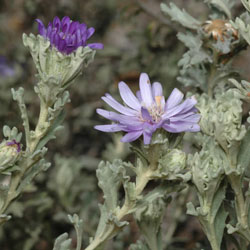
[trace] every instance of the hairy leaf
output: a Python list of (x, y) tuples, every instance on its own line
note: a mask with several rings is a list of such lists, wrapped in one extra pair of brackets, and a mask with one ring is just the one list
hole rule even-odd
[(199, 21), (190, 15), (184, 10), (179, 9), (174, 3), (170, 3), (168, 7), (165, 3), (161, 3), (160, 7), (163, 12), (164, 13), (168, 15), (173, 19), (171, 20), (178, 22), (185, 27), (189, 28), (190, 29), (197, 29), (201, 24)]

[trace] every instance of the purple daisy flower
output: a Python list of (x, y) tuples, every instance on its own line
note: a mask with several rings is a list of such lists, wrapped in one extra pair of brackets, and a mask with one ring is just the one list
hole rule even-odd
[(196, 132), (200, 131), (200, 127), (198, 124), (201, 116), (197, 113), (197, 109), (194, 107), (197, 102), (194, 98), (189, 98), (182, 102), (184, 94), (175, 88), (172, 92), (167, 100), (165, 101), (161, 84), (158, 82), (154, 82), (151, 87), (149, 78), (146, 73), (142, 73), (139, 80), (140, 90), (134, 95), (126, 83), (122, 82), (119, 83), (119, 89), (121, 97), (126, 106), (122, 105), (113, 98), (110, 94), (106, 94), (102, 99), (116, 111), (120, 112), (120, 114), (114, 112), (101, 109), (97, 109), (98, 114), (116, 123), (107, 125), (99, 125), (95, 126), (95, 129), (105, 132), (111, 132), (124, 131), (128, 133), (120, 140), (123, 142), (131, 142), (137, 139), (143, 134), (144, 144), (150, 144), (152, 135), (157, 129), (162, 128), (171, 133), (190, 132)]
[(69, 16), (64, 16), (61, 21), (58, 17), (54, 17), (53, 23), (49, 22), (48, 26), (46, 29), (43, 23), (40, 19), (36, 19), (38, 26), (39, 34), (50, 41), (51, 44), (57, 48), (60, 52), (64, 53), (69, 54), (76, 50), (79, 47), (83, 47), (87, 46), (92, 49), (103, 49), (103, 44), (99, 43), (93, 43), (87, 44), (87, 40), (94, 34), (95, 30), (93, 27), (87, 28), (87, 25), (84, 23), (75, 22), (70, 20)]

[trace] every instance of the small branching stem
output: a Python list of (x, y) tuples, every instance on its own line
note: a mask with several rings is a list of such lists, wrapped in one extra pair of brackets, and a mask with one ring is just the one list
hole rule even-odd
[(217, 71), (218, 55), (217, 51), (213, 49), (213, 64), (211, 64), (210, 73), (207, 84), (208, 96), (212, 98), (213, 96), (213, 90), (214, 88), (216, 75)]
[[(106, 240), (110, 239), (114, 235), (116, 231), (120, 230), (120, 229), (114, 226), (115, 227), (110, 227), (106, 232), (101, 238), (97, 236), (90, 244), (85, 250), (92, 250), (96, 249), (99, 245), (103, 244)], [(149, 169), (137, 177), (136, 182), (135, 193), (136, 191), (136, 196), (140, 196), (147, 184), (151, 178), (152, 171), (149, 167)], [(124, 204), (121, 209), (117, 212), (116, 216), (118, 221), (122, 221), (125, 216), (131, 213), (130, 211), (134, 208), (132, 207), (136, 204), (127, 203), (125, 200)]]
[[(20, 166), (21, 170), (20, 172), (13, 173), (11, 179), (9, 188), (8, 193), (4, 202), (4, 203), (0, 209), (0, 214), (3, 214), (7, 209), (10, 205), (13, 200), (19, 195), (18, 188), (21, 181), (26, 172), (35, 164), (41, 159), (40, 157), (31, 160), (30, 157), (35, 151), (38, 144), (43, 137), (45, 135), (49, 128), (48, 123), (48, 105), (42, 100), (41, 99), (40, 108), (40, 112), (39, 117), (34, 134), (34, 135), (31, 139), (27, 134), (29, 131), (28, 120), (25, 121), (26, 126), (26, 139), (27, 147), (26, 154), (29, 154), (20, 162)], [(23, 113), (25, 111), (24, 108), (21, 112)], [(0, 219), (0, 223), (1, 225), (1, 221)]]
[(31, 144), (29, 150), (30, 153), (32, 154), (35, 150), (39, 142), (43, 137), (46, 133), (49, 127), (48, 124), (48, 114), (49, 116), (48, 110), (49, 108), (47, 104), (42, 100), (41, 99), (41, 104), (39, 117), (36, 128), (34, 132), (34, 136), (33, 136)]

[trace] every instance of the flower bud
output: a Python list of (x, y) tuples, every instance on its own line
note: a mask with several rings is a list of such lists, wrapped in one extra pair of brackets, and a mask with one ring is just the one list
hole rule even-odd
[(189, 172), (186, 171), (186, 155), (183, 151), (176, 149), (172, 149), (160, 159), (159, 160), (159, 165), (154, 177), (157, 178), (157, 177), (162, 179), (173, 180), (178, 180), (180, 179), (184, 181), (188, 181), (191, 177)]
[(20, 143), (16, 142), (16, 140), (11, 140), (13, 141), (3, 141), (0, 145), (0, 170), (1, 172), (5, 170), (9, 167), (15, 164), (15, 162), (19, 159), (21, 150)]
[(83, 64), (88, 65), (89, 62), (93, 60), (95, 53), (95, 51), (88, 47), (79, 47), (73, 52), (69, 54), (62, 53), (55, 48), (56, 47), (51, 47), (50, 41), (39, 35), (36, 36), (32, 34), (29, 35), (23, 34), (23, 41), (24, 45), (28, 47), (32, 56), (37, 69), (39, 74), (40, 82), (38, 85), (38, 90), (41, 95), (44, 99), (55, 99), (52, 97), (57, 95), (60, 89), (66, 89), (69, 85), (81, 72)]

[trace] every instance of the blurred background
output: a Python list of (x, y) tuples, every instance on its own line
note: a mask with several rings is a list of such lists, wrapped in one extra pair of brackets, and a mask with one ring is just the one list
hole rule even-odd
[[(97, 185), (95, 171), (101, 159), (112, 161), (115, 157), (133, 161), (127, 144), (120, 143), (120, 134), (113, 135), (100, 132), (93, 129), (94, 125), (107, 122), (96, 114), (95, 109), (105, 106), (100, 98), (107, 92), (119, 99), (117, 83), (124, 80), (135, 92), (138, 87), (138, 80), (141, 72), (148, 73), (152, 81), (158, 81), (163, 84), (166, 96), (175, 87), (181, 88), (184, 92), (188, 90), (181, 87), (176, 80), (178, 73), (177, 63), (185, 50), (184, 46), (177, 40), (176, 33), (182, 28), (160, 13), (160, 0), (129, 0), (125, 1), (113, 0), (100, 1), (96, 0), (0, 0), (0, 128), (4, 125), (15, 126), (22, 132), (21, 121), (17, 104), (12, 100), (10, 88), (25, 87), (25, 96), (32, 128), (35, 126), (39, 109), (39, 101), (33, 90), (36, 80), (36, 71), (28, 49), (22, 45), (22, 33), (37, 33), (36, 17), (40, 19), (47, 25), (55, 16), (61, 18), (67, 15), (74, 21), (84, 22), (89, 26), (95, 27), (96, 31), (90, 42), (102, 42), (105, 47), (103, 51), (97, 51), (95, 59), (77, 80), (70, 91), (71, 97), (71, 103), (66, 106), (67, 116), (64, 122), (64, 129), (58, 133), (57, 139), (48, 144), (49, 151), (46, 159), (53, 164), (48, 171), (38, 176), (35, 181), (26, 191), (9, 209), (13, 219), (0, 228), (0, 250), (51, 250), (56, 237), (65, 232), (71, 233), (74, 247), (76, 238), (72, 225), (68, 222), (67, 214), (77, 213), (84, 220), (84, 247), (88, 244), (89, 237), (94, 235), (99, 217), (98, 203), (102, 202), (102, 194)], [(175, 197), (176, 202), (167, 209), (163, 227), (163, 237), (168, 243), (168, 249), (209, 249), (208, 244), (196, 219), (185, 215), (185, 200), (181, 197)], [(113, 240), (107, 244), (106, 249), (129, 249), (130, 244), (136, 242), (140, 237), (136, 222), (130, 216), (131, 227), (128, 227)], [(209, 10), (202, 0), (174, 0), (175, 4), (186, 10), (201, 21), (207, 21)], [(245, 79), (250, 81), (249, 64), (249, 51), (245, 51), (234, 60), (234, 66), (239, 69)], [(238, 0), (234, 8), (235, 15), (244, 11), (240, 1)], [(4, 137), (0, 132), (0, 141)], [(181, 207), (177, 214), (176, 207)]]

